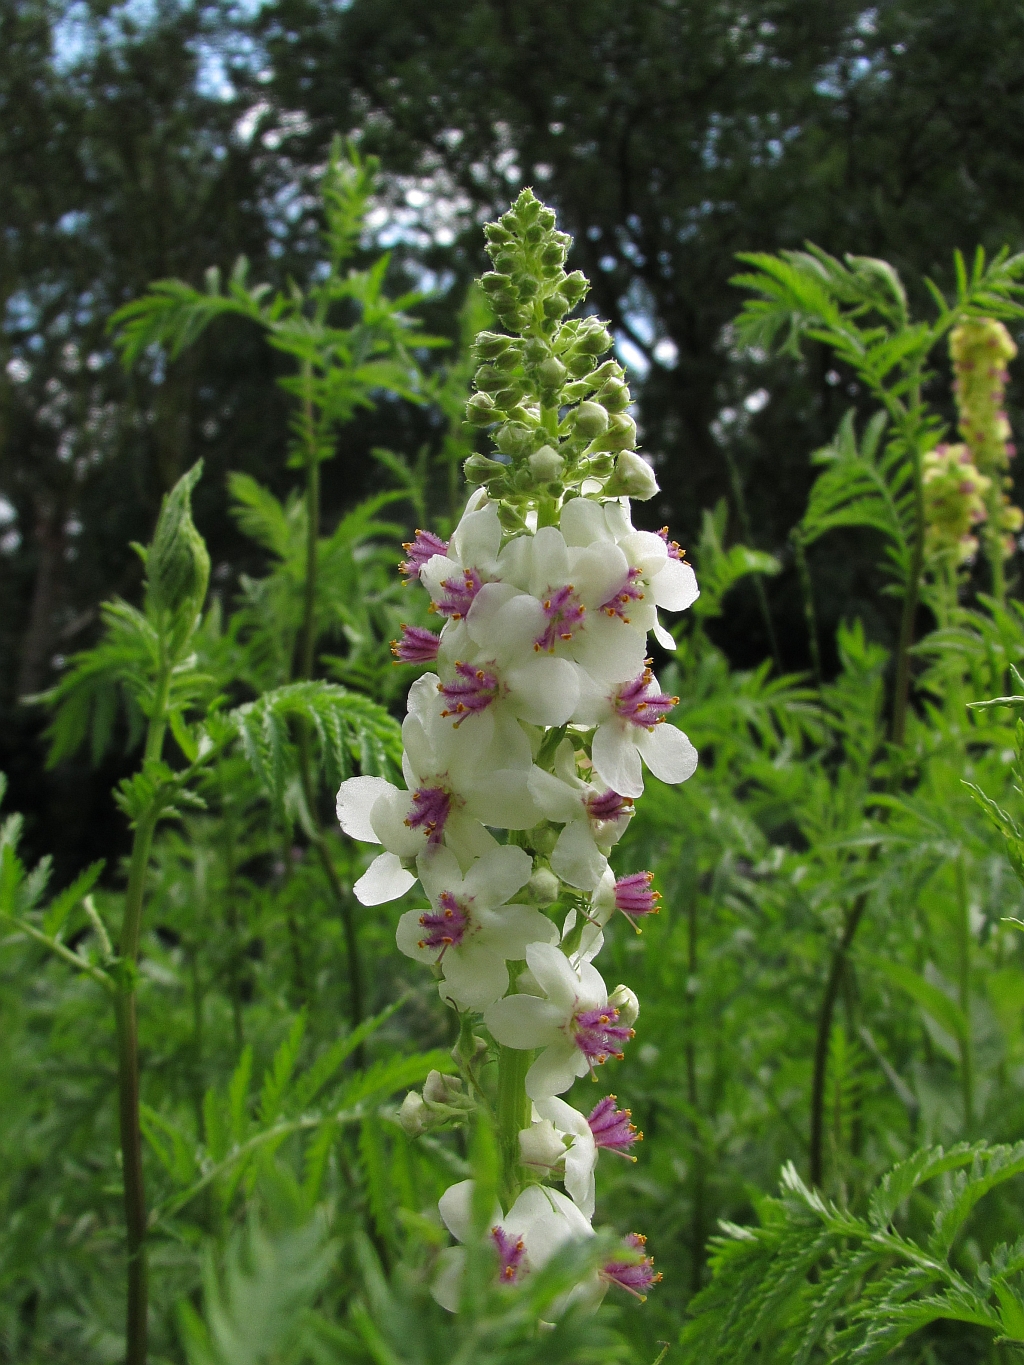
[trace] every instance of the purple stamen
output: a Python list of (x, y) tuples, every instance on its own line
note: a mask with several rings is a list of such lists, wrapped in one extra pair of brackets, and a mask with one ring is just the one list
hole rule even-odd
[(571, 584), (549, 592), (542, 604), (547, 624), (544, 631), (534, 642), (534, 649), (552, 652), (559, 641), (570, 641), (574, 633), (584, 623), (585, 609)]
[(633, 803), (633, 798), (624, 797), (611, 790), (601, 792), (592, 792), (587, 796), (585, 804), (588, 816), (593, 821), (608, 821), (617, 819), (629, 813)]
[(661, 898), (660, 892), (652, 890), (653, 874), (649, 870), (624, 876), (616, 881), (614, 891), (616, 909), (622, 912), (631, 922), (646, 915), (658, 913), (658, 903)]
[(454, 723), (457, 728), (469, 716), (483, 711), (499, 696), (502, 686), (496, 674), (463, 662), (456, 662), (455, 667), (457, 678), (451, 682), (438, 684), (438, 690), (451, 706), (440, 713), (443, 717), (458, 716)]
[(419, 923), (429, 932), (417, 943), (420, 948), (440, 949), (438, 960), (440, 962), (448, 948), (460, 946), (470, 922), (469, 917), (451, 892), (442, 892), (439, 901), (440, 909), (424, 912), (419, 919)]
[(616, 1109), (616, 1096), (610, 1095), (600, 1101), (587, 1118), (597, 1147), (607, 1149), (635, 1161), (628, 1150), (634, 1143), (643, 1139), (643, 1134), (630, 1122), (631, 1111), (627, 1109), (620, 1110)]
[(402, 635), (400, 641), (391, 641), (391, 650), (397, 662), (404, 663), (424, 663), (431, 662), (437, 658), (439, 645), (439, 637), (429, 630), (403, 623), (401, 627)]
[(655, 690), (652, 670), (646, 668), (643, 673), (631, 682), (620, 686), (613, 700), (614, 711), (619, 717), (640, 728), (652, 730), (656, 724), (661, 723), (680, 699)]
[(637, 567), (631, 567), (628, 572), (626, 582), (618, 592), (601, 605), (600, 610), (610, 617), (617, 617), (628, 624), (630, 618), (624, 613), (630, 602), (642, 601), (644, 594), (636, 584), (641, 577), (641, 570)]
[(504, 1283), (515, 1283), (522, 1269), (521, 1263), (525, 1255), (525, 1245), (522, 1237), (513, 1241), (499, 1225), (491, 1229), (490, 1237), (498, 1253), (499, 1261), (499, 1279)]
[(661, 1273), (653, 1270), (653, 1257), (642, 1254), (646, 1243), (646, 1238), (640, 1234), (632, 1233), (624, 1239), (625, 1246), (632, 1252), (638, 1253), (638, 1256), (630, 1259), (614, 1260), (606, 1263), (600, 1272), (602, 1278), (621, 1287), (642, 1301), (646, 1299), (645, 1291), (663, 1278)]
[(634, 1029), (617, 1024), (619, 1012), (616, 1008), (606, 1007), (602, 1009), (590, 1009), (574, 1014), (571, 1025), (575, 1041), (591, 1066), (604, 1064), (610, 1055), (620, 1060), (625, 1056), (620, 1047), (634, 1036)]
[(685, 556), (685, 551), (683, 551), (677, 542), (668, 540), (669, 533), (667, 525), (659, 530), (657, 534), (665, 541), (669, 559), (683, 560)]
[(444, 787), (420, 787), (412, 794), (412, 808), (409, 815), (404, 822), (409, 828), (422, 828), (427, 834), (428, 844), (439, 844), (443, 837), (444, 826), (451, 809), (451, 795)]
[(408, 582), (418, 581), (422, 567), (435, 555), (446, 555), (448, 544), (432, 533), (417, 529), (414, 542), (404, 543), (403, 547), (408, 555), (408, 559), (400, 563), (400, 570)]
[(475, 569), (464, 570), (462, 578), (454, 577), (442, 581), (441, 585), (445, 594), (439, 602), (435, 603), (433, 609), (445, 616), (456, 620), (463, 619), (471, 607), (476, 595), (482, 587), (482, 581)]

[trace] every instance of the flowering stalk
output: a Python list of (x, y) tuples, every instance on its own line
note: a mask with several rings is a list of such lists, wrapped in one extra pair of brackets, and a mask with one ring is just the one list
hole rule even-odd
[[(411, 687), (403, 730), (405, 790), (373, 776), (348, 779), (338, 792), (338, 817), (347, 834), (382, 848), (353, 890), (363, 905), (382, 904), (420, 886), (428, 904), (402, 914), (396, 932), (399, 949), (432, 969), (442, 999), (461, 1014), (458, 1060), (466, 1089), (434, 1079), (403, 1103), (402, 1120), (411, 1135), (465, 1121), (476, 1102), (489, 1108), (499, 1141), (499, 1203), (487, 1239), (502, 1282), (515, 1283), (568, 1243), (591, 1235), (599, 1149), (627, 1157), (640, 1136), (612, 1095), (588, 1105), (589, 1117), (559, 1097), (626, 1053), (640, 1004), (625, 984), (610, 991), (594, 963), (612, 917), (623, 916), (637, 932), (661, 900), (648, 871), (615, 878), (608, 861), (643, 792), (645, 767), (666, 782), (684, 781), (696, 769), (696, 751), (670, 718), (679, 699), (662, 692), (648, 657), (649, 633), (667, 650), (676, 647), (657, 610), (685, 610), (698, 595), (692, 570), (668, 535), (634, 529), (629, 500), (651, 498), (658, 488), (651, 466), (639, 455), (623, 367), (609, 357), (612, 337), (596, 317), (567, 318), (589, 288), (583, 275), (563, 270), (571, 239), (556, 229), (554, 214), (528, 191), (485, 233), (494, 267), (481, 281), (504, 332), (483, 332), (476, 338), (476, 389), (466, 409), (471, 423), (490, 430), (494, 452), (468, 458), (465, 473), (475, 489), (449, 543), (424, 529), (406, 547), (404, 577), (428, 591), (440, 633), (407, 626), (393, 648), (398, 660), (433, 667)], [(569, 1297), (595, 1303), (613, 1283), (639, 1298), (658, 1279), (639, 1233)], [(448, 1189), (439, 1212), (458, 1243), (474, 1237), (472, 1182)], [(457, 1245), (443, 1254), (433, 1292), (444, 1307), (459, 1309), (465, 1250)]]
[(991, 568), (993, 596), (1002, 603), (1005, 596), (1004, 563), (1016, 549), (1015, 537), (1024, 525), (1024, 513), (1010, 502), (1008, 491), (1013, 485), (1008, 475), (1009, 461), (1017, 454), (1005, 408), (1005, 386), (1008, 378), (1007, 363), (1017, 355), (1017, 348), (1004, 324), (992, 318), (970, 318), (951, 330), (949, 344), (955, 374), (953, 389), (958, 411), (959, 429), (970, 457), (985, 482), (983, 490), (987, 519), (984, 529), (985, 552)]

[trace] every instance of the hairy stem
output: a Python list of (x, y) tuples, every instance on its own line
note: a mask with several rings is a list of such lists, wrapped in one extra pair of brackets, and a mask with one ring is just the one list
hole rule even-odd
[(833, 952), (817, 1020), (813, 1061), (811, 1103), (809, 1157), (809, 1172), (811, 1183), (818, 1187), (822, 1184), (823, 1169), (824, 1104), (829, 1044), (834, 1011), (850, 948), (867, 904), (867, 894), (862, 892), (847, 913), (840, 940)]
[(532, 1051), (502, 1047), (498, 1048), (498, 1089), (496, 1111), (500, 1168), (499, 1181), (499, 1196), (506, 1213), (514, 1202), (521, 1189), (519, 1132), (530, 1125), (531, 1105), (525, 1090), (525, 1078), (533, 1059)]

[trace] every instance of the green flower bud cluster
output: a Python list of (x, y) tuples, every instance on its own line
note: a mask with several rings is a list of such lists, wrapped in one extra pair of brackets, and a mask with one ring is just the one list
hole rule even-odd
[(144, 553), (146, 569), (146, 612), (166, 629), (172, 654), (181, 648), (192, 634), (205, 600), (210, 572), (210, 559), (206, 546), (193, 521), (191, 511), (191, 494), (202, 473), (202, 460), (184, 475), (164, 498), (152, 544)]
[(949, 344), (954, 373), (953, 391), (958, 411), (960, 432), (978, 469), (991, 480), (986, 496), (990, 545), (986, 552), (990, 558), (997, 553), (1008, 559), (1016, 548), (1015, 536), (1024, 525), (1024, 513), (1010, 501), (1009, 492), (1013, 484), (1006, 471), (1016, 451), (1005, 407), (1005, 388), (1008, 377), (1007, 363), (1017, 355), (1017, 348), (1005, 326), (996, 319), (973, 317), (951, 330)]
[(497, 319), (508, 334), (484, 331), (475, 340), (475, 391), (466, 408), (470, 423), (491, 429), (496, 456), (473, 455), (464, 465), (468, 482), (486, 486), (490, 497), (502, 504), (501, 516), (510, 530), (520, 526), (527, 510), (537, 508), (541, 525), (554, 517), (563, 496), (581, 491), (645, 498), (658, 490), (651, 468), (635, 453), (636, 425), (627, 410), (632, 402), (623, 367), (613, 359), (602, 359), (614, 343), (605, 323), (593, 317), (565, 320), (590, 288), (582, 273), (564, 271), (572, 238), (557, 229), (555, 214), (526, 188), (509, 211), (484, 229), (493, 268), (480, 281)]
[(968, 446), (941, 444), (923, 456), (922, 473), (925, 513), (926, 550), (929, 556), (947, 559), (958, 565), (971, 562), (978, 551), (978, 540), (972, 531), (988, 517), (985, 499), (991, 484), (990, 478), (980, 473), (974, 464)]

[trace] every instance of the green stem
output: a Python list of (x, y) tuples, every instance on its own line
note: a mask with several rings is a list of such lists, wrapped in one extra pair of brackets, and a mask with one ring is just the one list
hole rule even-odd
[(987, 497), (988, 515), (984, 530), (984, 544), (991, 574), (991, 591), (993, 597), (1001, 607), (1005, 605), (1005, 595), (1006, 591), (1002, 539), (999, 529), (998, 523), (1002, 510), (1002, 477), (999, 471), (993, 471), (991, 478), (991, 484)]
[(823, 677), (812, 583), (807, 562), (805, 544), (798, 526), (791, 533), (791, 537), (801, 589), (813, 674), (817, 688), (822, 689)]
[[(909, 695), (911, 654), (924, 560), (925, 521), (921, 450), (915, 425), (904, 431), (904, 441), (911, 459), (914, 491), (914, 533), (906, 593), (904, 599), (897, 650), (896, 671), (890, 732), (892, 743), (901, 747), (904, 743)], [(910, 413), (912, 421), (918, 410), (920, 401), (918, 390), (915, 386)]]
[(959, 854), (956, 863), (956, 875), (958, 906), (957, 928), (958, 948), (959, 1003), (967, 1026), (966, 1035), (960, 1044), (961, 1072), (965, 1129), (968, 1136), (973, 1128), (974, 1111), (973, 1053), (971, 1023), (971, 946), (970, 909), (963, 855)]
[(506, 1213), (514, 1202), (521, 1190), (519, 1132), (530, 1125), (531, 1105), (525, 1090), (525, 1078), (533, 1059), (532, 1051), (501, 1046), (498, 1050), (498, 1087), (496, 1111), (500, 1168), (499, 1183), (499, 1196)]
[[(118, 1058), (118, 1106), (128, 1260), (126, 1336), (126, 1365), (145, 1365), (147, 1352), (148, 1283), (145, 1241), (146, 1219), (140, 1119), (139, 1114), (140, 1091), (136, 991), (133, 984), (115, 997), (115, 1015)], [(156, 811), (150, 809), (141, 816), (134, 833), (124, 917), (119, 948), (119, 955), (135, 966), (138, 958), (146, 872), (157, 819)]]
[[(118, 1106), (128, 1261), (126, 1325), (126, 1365), (145, 1365), (147, 1354), (148, 1286), (145, 1238), (146, 1218), (140, 1115), (140, 1084), (136, 990), (133, 975), (122, 983), (114, 1002), (118, 1063)], [(118, 954), (134, 968), (138, 961), (146, 874), (159, 811), (153, 803), (139, 817), (134, 831), (125, 904)], [(144, 751), (144, 763), (160, 759), (165, 732), (171, 670), (165, 640), (161, 639), (159, 669)]]
[(817, 1021), (813, 1062), (810, 1123), (809, 1171), (811, 1184), (821, 1187), (823, 1174), (824, 1109), (828, 1054), (834, 1010), (850, 948), (867, 904), (867, 896), (862, 892), (847, 914), (840, 940), (833, 952)]
[(296, 676), (301, 679), (310, 679), (313, 673), (315, 644), (315, 607), (317, 568), (317, 549), (320, 513), (320, 464), (315, 415), (311, 391), (311, 373), (307, 363), (303, 371), (305, 392), (303, 399), (303, 434), (306, 450), (306, 556), (303, 598), (303, 616), (297, 643), (296, 662)]
[[(727, 441), (723, 447), (736, 509), (740, 522), (742, 533), (747, 544), (753, 546), (754, 540), (738, 465)], [(783, 673), (783, 663), (765, 588), (762, 574), (755, 572), (752, 576), (759, 607), (765, 627), (774, 663), (778, 672)]]
[[(303, 615), (296, 651), (296, 677), (311, 680), (314, 670), (316, 635), (315, 609), (317, 570), (317, 551), (320, 511), (320, 461), (310, 367), (304, 366), (303, 426), (306, 460), (306, 502), (307, 530)], [(345, 939), (348, 970), (350, 1025), (355, 1030), (363, 1020), (364, 994), (357, 930), (351, 901), (340, 881), (319, 819), (313, 775), (309, 726), (302, 724), (299, 731), (299, 756), (300, 778), (312, 829), (312, 841), (340, 914)], [(355, 1065), (361, 1069), (366, 1057), (361, 1045), (353, 1055)]]

